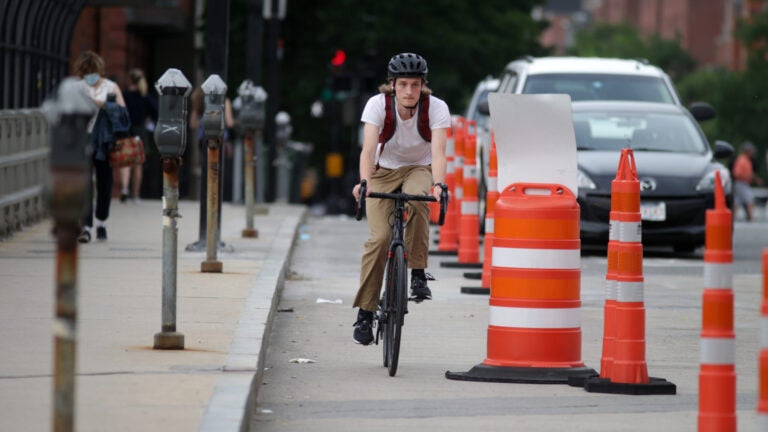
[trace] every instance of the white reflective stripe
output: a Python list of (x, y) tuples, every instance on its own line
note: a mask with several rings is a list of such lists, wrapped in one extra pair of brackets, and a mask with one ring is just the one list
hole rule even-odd
[(463, 168), (463, 173), (464, 179), (476, 179), (477, 177), (477, 166), (475, 165), (465, 165)]
[(463, 167), (464, 161), (464, 160), (463, 156), (456, 155), (455, 158), (455, 163), (457, 167)]
[(616, 300), (620, 302), (644, 302), (644, 282), (633, 282), (617, 281), (617, 285)]
[(605, 291), (606, 299), (609, 300), (616, 300), (617, 296), (617, 286), (618, 282), (616, 280), (606, 279), (605, 282)]
[(446, 141), (446, 155), (450, 156), (454, 156), (455, 150), (455, 139), (453, 138), (448, 138)]
[(735, 356), (735, 342), (734, 338), (714, 338), (702, 337), (701, 339), (700, 364), (721, 365), (730, 365), (734, 364)]
[(464, 215), (478, 215), (478, 202), (476, 201), (462, 201), (461, 206), (461, 214)]
[(578, 328), (581, 326), (580, 317), (580, 308), (528, 308), (510, 307), (490, 306), (489, 315), (489, 325), (502, 327), (551, 329), (570, 328)]
[(512, 248), (492, 246), (492, 266), (512, 268), (545, 269), (580, 269), (580, 249), (540, 249)]
[(704, 288), (732, 288), (733, 276), (733, 268), (732, 263), (712, 263), (704, 261)]
[(768, 413), (758, 413), (758, 431), (768, 431)]
[(494, 219), (492, 218), (486, 218), (485, 221), (485, 232), (488, 234), (493, 234), (494, 232)]
[(488, 177), (487, 182), (487, 191), (490, 192), (498, 192), (498, 178), (496, 177)]
[(613, 222), (618, 226), (618, 236), (617, 240), (624, 242), (641, 242), (642, 236), (641, 226), (641, 222), (628, 222), (617, 221)]
[(453, 160), (451, 159), (447, 159), (446, 171), (450, 173), (455, 171), (455, 164)]
[(768, 349), (768, 317), (760, 317), (760, 349)]
[(454, 191), (455, 199), (460, 200), (463, 198), (463, 187), (458, 185), (456, 185)]
[(619, 231), (618, 222), (613, 220), (609, 220), (609, 241), (612, 240), (618, 240), (619, 236)]

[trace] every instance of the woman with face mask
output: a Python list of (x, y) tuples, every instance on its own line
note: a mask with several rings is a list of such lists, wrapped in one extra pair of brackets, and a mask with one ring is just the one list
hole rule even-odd
[[(89, 138), (93, 136), (99, 113), (104, 110), (107, 105), (108, 98), (114, 95), (114, 102), (125, 108), (123, 96), (118, 85), (114, 82), (104, 77), (105, 69), (105, 62), (97, 53), (90, 51), (85, 51), (79, 56), (74, 65), (75, 73), (82, 78), (85, 90), (99, 109), (90, 120), (87, 127)], [(113, 172), (108, 160), (108, 150), (100, 148), (94, 148), (92, 158), (92, 169), (95, 173), (96, 189), (95, 223), (97, 240), (107, 240), (106, 222), (109, 215), (113, 182)], [(91, 230), (94, 225), (94, 215), (93, 200), (89, 198), (87, 212), (84, 217), (83, 224), (83, 229), (78, 241), (82, 243), (88, 243), (91, 239)], [(93, 190), (92, 184), (88, 189), (89, 197)]]

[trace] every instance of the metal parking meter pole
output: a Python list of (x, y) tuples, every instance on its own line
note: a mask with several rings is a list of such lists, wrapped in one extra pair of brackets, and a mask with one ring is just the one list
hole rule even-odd
[(283, 111), (279, 111), (275, 117), (276, 127), (277, 155), (274, 164), (277, 169), (277, 185), (276, 202), (286, 203), (289, 202), (290, 171), (291, 163), (287, 153), (289, 140), (292, 132), (291, 119), (289, 114)]
[(254, 136), (258, 137), (257, 141), (261, 144), (265, 118), (265, 103), (267, 95), (263, 88), (254, 86), (251, 80), (246, 80), (237, 88), (242, 102), (242, 106), (239, 117), (244, 133), (245, 167), (245, 185), (246, 227), (242, 232), (242, 237), (249, 238), (254, 238), (258, 236), (258, 231), (254, 227), (254, 166), (261, 161), (254, 158)]
[(56, 316), (54, 324), (54, 396), (53, 431), (60, 432), (74, 431), (76, 331), (77, 311), (77, 268), (78, 246), (77, 239), (80, 229), (80, 221), (86, 208), (90, 154), (86, 129), (89, 120), (95, 110), (95, 106), (81, 90), (81, 84), (73, 78), (66, 78), (60, 85), (55, 99), (44, 103), (44, 111), (51, 125), (50, 134), (50, 160), (51, 182), (50, 209), (54, 224), (54, 233), (57, 241), (56, 264)]
[(163, 251), (162, 290), (162, 323), (161, 332), (154, 334), (154, 349), (184, 349), (184, 334), (177, 332), (176, 324), (177, 284), (177, 235), (178, 231), (177, 220), (180, 216), (178, 209), (179, 187), (179, 169), (187, 142), (187, 102), (192, 86), (180, 70), (171, 68), (167, 70), (158, 80), (155, 86), (160, 96), (158, 121), (154, 133), (155, 142), (162, 159), (163, 181)]
[(214, 273), (220, 273), (223, 269), (223, 264), (217, 260), (217, 255), (219, 232), (219, 219), (220, 173), (221, 169), (220, 152), (224, 128), (224, 108), (227, 86), (218, 74), (211, 74), (204, 82), (201, 87), (205, 98), (205, 106), (202, 121), (204, 137), (207, 144), (207, 217), (206, 240), (206, 260), (201, 263), (201, 272)]

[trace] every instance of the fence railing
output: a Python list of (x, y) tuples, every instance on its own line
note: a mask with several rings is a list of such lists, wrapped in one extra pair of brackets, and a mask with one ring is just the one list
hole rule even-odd
[(47, 121), (39, 110), (28, 109), (24, 110), (0, 110), (0, 239), (27, 225), (35, 222), (48, 215), (44, 196), (49, 177), (49, 134)]

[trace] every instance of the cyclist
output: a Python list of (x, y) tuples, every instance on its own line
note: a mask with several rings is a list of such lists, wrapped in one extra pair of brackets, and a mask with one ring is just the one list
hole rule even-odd
[[(361, 117), (363, 124), (363, 144), (360, 156), (360, 178), (367, 181), (369, 191), (388, 193), (401, 189), (403, 193), (427, 195), (431, 193), (439, 201), (444, 184), (446, 172), (446, 131), (451, 125), (450, 113), (446, 102), (431, 95), (431, 91), (427, 86), (427, 61), (418, 54), (402, 53), (392, 57), (388, 64), (388, 82), (379, 87), (380, 93), (370, 98), (366, 104)], [(361, 269), (360, 286), (352, 307), (359, 307), (353, 335), (354, 342), (368, 346), (373, 340), (372, 324), (373, 313), (378, 307), (387, 251), (391, 237), (390, 215), (395, 204), (390, 200), (366, 199), (366, 211), (370, 235), (364, 246)], [(429, 208), (426, 202), (408, 202), (408, 226), (405, 237), (408, 254), (408, 265), (411, 270), (411, 296), (419, 301), (431, 298), (431, 292), (427, 284), (425, 271), (429, 244)], [(354, 199), (359, 200), (360, 183), (353, 188)]]

